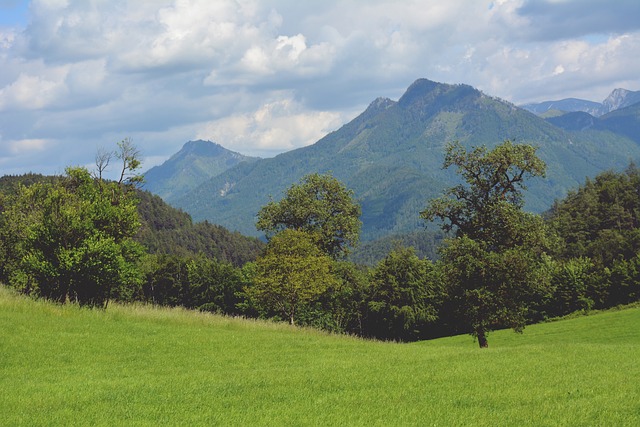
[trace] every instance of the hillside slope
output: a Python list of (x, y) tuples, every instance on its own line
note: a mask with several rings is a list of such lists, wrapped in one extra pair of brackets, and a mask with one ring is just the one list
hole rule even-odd
[(165, 200), (169, 202), (181, 196), (186, 192), (192, 190), (210, 178), (215, 176), (244, 161), (249, 162), (257, 160), (257, 158), (246, 156), (226, 149), (220, 145), (209, 141), (198, 140), (185, 143), (181, 150), (161, 165), (153, 167), (145, 173), (145, 189), (160, 196)]
[(540, 146), (539, 154), (548, 164), (548, 179), (531, 182), (526, 198), (527, 208), (536, 211), (546, 210), (556, 198), (563, 197), (567, 190), (581, 184), (585, 178), (606, 169), (626, 166), (630, 160), (640, 158), (640, 146), (627, 138), (608, 135), (602, 140), (599, 135), (584, 135), (565, 131), (528, 112), (508, 103), (486, 95), (468, 85), (446, 85), (422, 79), (412, 84), (397, 102), (389, 99), (377, 99), (358, 117), (312, 145), (248, 164), (242, 163), (211, 179), (173, 202), (199, 220), (205, 219), (246, 234), (256, 235), (255, 214), (272, 197), (279, 200), (285, 189), (305, 175), (314, 172), (330, 172), (354, 191), (362, 206), (363, 240), (370, 240), (391, 234), (415, 231), (424, 226), (418, 214), (428, 200), (440, 194), (442, 190), (456, 182), (455, 171), (441, 169), (446, 142), (458, 140), (467, 147), (481, 145), (493, 146), (507, 139)]
[[(146, 247), (149, 253), (182, 256), (192, 256), (200, 254), (239, 266), (256, 259), (263, 249), (264, 243), (255, 238), (242, 235), (237, 232), (230, 231), (221, 226), (205, 222), (193, 223), (190, 215), (169, 205), (158, 196), (146, 191), (138, 191), (138, 211), (141, 225), (135, 239)], [(18, 176), (0, 176), (0, 213), (3, 209), (3, 204), (10, 200), (8, 196), (15, 195), (20, 185), (28, 186), (38, 182), (52, 182), (61, 178), (57, 176), (45, 176), (37, 174), (27, 174)]]
[(468, 335), (411, 344), (382, 343), (294, 328), (287, 325), (227, 318), (188, 311), (114, 305), (105, 311), (62, 306), (20, 297), (0, 287), (0, 397), (1, 426), (54, 425), (440, 425), (640, 425), (639, 400), (640, 308), (527, 327), (522, 335), (502, 330), (491, 335), (492, 348), (479, 350)]

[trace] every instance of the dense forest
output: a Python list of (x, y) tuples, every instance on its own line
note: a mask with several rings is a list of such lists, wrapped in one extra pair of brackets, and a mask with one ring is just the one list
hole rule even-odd
[[(536, 156), (534, 147), (506, 142), (489, 151), (483, 147), (468, 151), (456, 144), (449, 144), (444, 167), (454, 167), (464, 181), (430, 202), (417, 215), (441, 225), (442, 233), (426, 232), (400, 238), (389, 238), (377, 247), (370, 245), (356, 252), (361, 212), (351, 191), (331, 175), (309, 175), (290, 187), (283, 200), (265, 205), (257, 217), (257, 227), (267, 235), (267, 243), (232, 232), (207, 222), (193, 223), (190, 216), (165, 204), (160, 198), (139, 190), (134, 179), (111, 182), (82, 168), (68, 168), (64, 176), (48, 177), (33, 174), (0, 177), (0, 281), (26, 294), (58, 301), (104, 308), (110, 300), (145, 302), (241, 316), (269, 318), (372, 338), (408, 341), (462, 333), (474, 334), (481, 346), (487, 346), (487, 333), (500, 327), (521, 331), (528, 324), (582, 310), (605, 308), (640, 300), (640, 170), (632, 164), (623, 172), (605, 171), (559, 200), (542, 216), (523, 211), (522, 193), (527, 178), (544, 174), (544, 163)], [(122, 169), (133, 173), (136, 163), (125, 163)]]

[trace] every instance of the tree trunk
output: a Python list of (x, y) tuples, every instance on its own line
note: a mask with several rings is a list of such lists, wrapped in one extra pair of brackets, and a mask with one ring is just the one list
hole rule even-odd
[(292, 312), (290, 315), (290, 325), (293, 326), (295, 325), (294, 320), (294, 315)]
[(488, 343), (484, 329), (480, 329), (476, 331), (477, 335), (478, 341), (480, 349), (481, 348), (488, 348)]

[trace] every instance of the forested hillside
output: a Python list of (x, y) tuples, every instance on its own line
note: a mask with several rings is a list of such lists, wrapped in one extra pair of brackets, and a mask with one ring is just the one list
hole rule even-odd
[(219, 225), (205, 221), (194, 223), (188, 214), (169, 205), (159, 197), (146, 191), (139, 191), (138, 196), (140, 201), (138, 207), (140, 215), (141, 227), (135, 238), (148, 249), (149, 253), (156, 254), (184, 256), (193, 256), (199, 254), (222, 261), (231, 263), (236, 266), (242, 266), (247, 262), (255, 260), (265, 244), (257, 238), (244, 236), (238, 232), (232, 232)]
[[(255, 260), (264, 245), (260, 240), (252, 237), (247, 237), (237, 232), (231, 232), (221, 226), (207, 222), (194, 223), (188, 214), (165, 203), (161, 198), (146, 191), (137, 190), (139, 219), (141, 225), (134, 239), (144, 245), (150, 254), (181, 256), (194, 256), (199, 254), (238, 266), (242, 265), (249, 261)], [(19, 185), (27, 186), (40, 182), (56, 182), (60, 177), (35, 174), (27, 174), (18, 176), (6, 176), (0, 177), (0, 211), (2, 207), (2, 195), (15, 195)]]
[(584, 112), (574, 112), (561, 114), (545, 119), (550, 123), (563, 129), (589, 137), (594, 140), (611, 141), (620, 136), (628, 138), (636, 143), (640, 144), (640, 103), (616, 110), (600, 117), (596, 117)]

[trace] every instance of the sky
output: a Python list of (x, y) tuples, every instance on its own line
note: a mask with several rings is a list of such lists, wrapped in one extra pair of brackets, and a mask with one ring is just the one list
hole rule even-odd
[(129, 137), (141, 152), (144, 170), (163, 162), (190, 140), (207, 139), (246, 155), (268, 157), (313, 143), (357, 116), (378, 96), (398, 100), (411, 83), (420, 77), (449, 84), (465, 83), (515, 104), (573, 97), (601, 102), (615, 87), (640, 91), (640, 0), (103, 0), (0, 0), (0, 175), (26, 173), (61, 174), (66, 166), (93, 166), (97, 150), (115, 150), (117, 142)]

